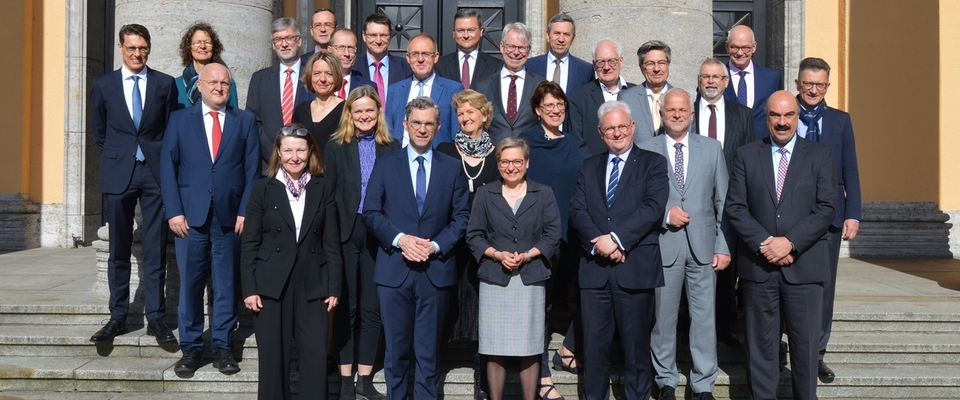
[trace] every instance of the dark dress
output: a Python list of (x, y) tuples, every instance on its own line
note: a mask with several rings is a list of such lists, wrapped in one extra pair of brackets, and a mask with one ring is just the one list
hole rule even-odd
[[(477, 276), (478, 264), (472, 255), (463, 238), (456, 247), (456, 253), (458, 268), (458, 275), (457, 294), (452, 300), (448, 310), (444, 337), (448, 340), (456, 340), (460, 339), (478, 341), (479, 287), (479, 281)], [(477, 189), (481, 186), (499, 179), (499, 172), (496, 165), (497, 161), (495, 153), (491, 152), (484, 160), (482, 165), (472, 166), (463, 163), (462, 158), (454, 142), (438, 143), (436, 150), (442, 153), (452, 156), (466, 166), (466, 177), (474, 177), (473, 188), (469, 195), (469, 199), (471, 206)]]
[(312, 101), (306, 101), (297, 105), (292, 118), (293, 122), (299, 123), (305, 126), (312, 134), (319, 149), (324, 149), (331, 136), (338, 128), (341, 118), (345, 102), (341, 102), (334, 107), (321, 121), (317, 122), (313, 121), (311, 109)]

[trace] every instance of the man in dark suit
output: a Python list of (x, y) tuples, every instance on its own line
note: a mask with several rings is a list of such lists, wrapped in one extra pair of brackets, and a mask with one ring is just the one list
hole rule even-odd
[(836, 375), (823, 361), (831, 331), (840, 245), (841, 240), (851, 240), (857, 236), (861, 217), (861, 191), (853, 128), (849, 114), (828, 106), (824, 98), (830, 85), (829, 81), (830, 65), (820, 58), (806, 58), (800, 62), (798, 77), (795, 82), (799, 93), (800, 119), (798, 134), (806, 139), (822, 143), (830, 147), (833, 152), (838, 185), (837, 190), (836, 215), (826, 234), (830, 252), (830, 274), (823, 286), (823, 311), (819, 347), (818, 377), (825, 383), (831, 383)]
[(564, 92), (568, 93), (592, 80), (594, 76), (592, 65), (585, 61), (569, 54), (570, 49), (576, 37), (576, 28), (573, 19), (565, 13), (560, 13), (553, 16), (548, 23), (547, 29), (545, 33), (545, 39), (549, 47), (548, 53), (530, 59), (527, 66), (528, 70), (545, 77), (560, 85)]
[[(699, 134), (720, 140), (728, 172), (732, 169), (737, 150), (743, 145), (755, 140), (754, 127), (751, 110), (735, 101), (723, 98), (723, 92), (729, 80), (726, 66), (717, 58), (709, 58), (701, 63), (698, 84), (699, 93), (695, 108), (694, 130)], [(737, 318), (736, 293), (736, 263), (732, 262), (730, 267), (717, 272), (716, 299), (716, 327), (717, 339), (730, 347), (739, 348), (743, 346), (743, 341), (733, 332), (734, 324)], [(730, 235), (727, 239), (730, 246), (731, 254), (735, 261), (736, 238)]]
[(409, 40), (407, 57), (413, 71), (412, 79), (406, 79), (389, 86), (394, 95), (390, 97), (386, 104), (385, 111), (390, 133), (405, 147), (410, 141), (409, 134), (404, 125), (405, 116), (404, 111), (408, 101), (421, 96), (430, 97), (440, 108), (439, 118), (441, 122), (432, 141), (434, 146), (440, 143), (453, 141), (453, 137), (460, 128), (456, 113), (452, 106), (452, 96), (461, 91), (462, 87), (456, 82), (440, 77), (434, 73), (434, 66), (439, 56), (435, 41), (429, 34), (420, 33)]
[(746, 318), (747, 380), (749, 397), (755, 399), (775, 399), (780, 378), (778, 355), (781, 321), (785, 322), (789, 345), (794, 400), (817, 399), (817, 362), (822, 312), (823, 284), (829, 277), (829, 246), (824, 235), (834, 219), (837, 189), (832, 152), (828, 146), (801, 138), (796, 135), (800, 110), (795, 97), (787, 91), (777, 91), (768, 98), (767, 109), (769, 138), (740, 147), (735, 161), (725, 205), (730, 224), (740, 237), (738, 254), (740, 283), (743, 291)]
[(272, 22), (272, 46), (281, 63), (255, 72), (251, 77), (246, 102), (246, 110), (254, 114), (258, 121), (261, 146), (261, 154), (264, 164), (270, 160), (274, 139), (281, 127), (291, 122), (294, 110), (297, 104), (314, 99), (314, 95), (306, 90), (300, 79), (302, 66), (299, 57), (301, 37), (297, 31), (297, 22), (291, 18), (280, 18)]
[(358, 57), (360, 62), (356, 67), (363, 77), (373, 82), (378, 90), (382, 104), (386, 104), (388, 93), (388, 86), (410, 77), (413, 73), (407, 61), (402, 57), (395, 56), (389, 53), (389, 47), (392, 36), (392, 23), (386, 15), (379, 13), (375, 13), (366, 17), (363, 24), (363, 34), (366, 50), (364, 57)]
[(568, 97), (570, 106), (567, 120), (570, 128), (568, 133), (577, 138), (580, 144), (581, 152), (585, 158), (608, 151), (602, 137), (593, 127), (600, 126), (597, 111), (603, 102), (616, 100), (620, 91), (635, 85), (626, 81), (620, 74), (623, 64), (622, 48), (620, 44), (610, 39), (602, 39), (595, 44), (593, 54), (593, 66), (598, 78), (573, 90)]
[(460, 82), (464, 90), (469, 89), (481, 79), (498, 72), (503, 65), (502, 61), (481, 51), (481, 43), (484, 37), (484, 29), (482, 25), (482, 17), (478, 9), (470, 8), (460, 8), (454, 16), (454, 25), (453, 29), (454, 37), (457, 47), (457, 51), (440, 57), (436, 67), (437, 74), (445, 78)]
[(619, 332), (624, 359), (624, 390), (627, 399), (649, 399), (653, 380), (651, 368), (650, 336), (655, 314), (655, 288), (665, 285), (658, 241), (658, 235), (669, 193), (666, 159), (658, 154), (640, 149), (634, 144), (633, 135), (636, 128), (628, 106), (623, 101), (605, 102), (600, 108), (601, 122), (598, 128), (608, 146), (608, 152), (585, 160), (580, 170), (571, 204), (570, 224), (577, 232), (584, 247), (581, 252), (579, 275), (585, 370), (583, 400), (604, 400), (609, 398), (610, 351), (615, 329)]
[(469, 215), (467, 186), (459, 161), (432, 150), (432, 139), (440, 125), (438, 106), (428, 97), (418, 97), (407, 103), (405, 125), (411, 136), (409, 146), (377, 159), (367, 187), (362, 218), (365, 225), (380, 243), (374, 278), (377, 283), (386, 342), (384, 366), (388, 399), (402, 400), (408, 397), (410, 353), (415, 352), (417, 370), (413, 394), (414, 399), (437, 399), (440, 381), (439, 356), (440, 337), (449, 299), (457, 282), (456, 262), (453, 247), (464, 233)]
[(365, 85), (376, 88), (376, 85), (371, 81), (363, 77), (361, 73), (353, 69), (356, 59), (358, 49), (357, 44), (357, 38), (355, 34), (352, 30), (346, 28), (342, 28), (334, 32), (332, 36), (330, 48), (335, 55), (339, 58), (343, 73), (343, 80), (341, 88), (337, 95), (342, 99), (346, 99), (352, 89)]
[(539, 123), (537, 116), (529, 106), (531, 97), (537, 85), (546, 79), (524, 68), (529, 54), (532, 35), (526, 24), (518, 22), (507, 24), (503, 29), (500, 47), (504, 62), (503, 68), (498, 72), (483, 79), (476, 84), (476, 90), (485, 96), (493, 105), (494, 119), (488, 132), (493, 143), (497, 143), (506, 136), (516, 137), (525, 130)]
[(658, 40), (651, 40), (641, 45), (637, 52), (640, 67), (645, 80), (644, 84), (621, 91), (618, 96), (618, 100), (623, 101), (632, 109), (632, 118), (636, 123), (636, 131), (633, 139), (637, 145), (658, 135), (662, 125), (659, 111), (662, 94), (674, 87), (667, 82), (669, 77), (671, 58), (671, 48), (665, 43)]
[(766, 132), (767, 122), (764, 112), (766, 101), (773, 92), (784, 89), (783, 79), (781, 74), (777, 71), (761, 66), (751, 61), (757, 46), (752, 29), (744, 25), (739, 25), (732, 28), (728, 33), (726, 47), (730, 57), (729, 69), (731, 80), (724, 93), (724, 97), (737, 102), (752, 109), (755, 127), (755, 133), (758, 140), (765, 138), (770, 134)]
[(134, 214), (139, 200), (143, 218), (142, 236), (143, 252), (141, 267), (144, 273), (139, 283), (144, 292), (144, 313), (148, 323), (148, 334), (155, 336), (159, 342), (175, 342), (176, 338), (164, 323), (165, 307), (164, 297), (166, 241), (168, 228), (162, 213), (163, 206), (160, 189), (160, 148), (169, 113), (177, 108), (177, 91), (173, 77), (148, 68), (146, 64), (150, 50), (150, 33), (143, 25), (129, 24), (120, 28), (117, 48), (123, 64), (121, 68), (96, 79), (92, 89), (90, 115), (95, 143), (101, 153), (99, 189), (105, 195), (104, 202), (109, 229), (109, 247), (108, 270), (110, 320), (89, 339), (94, 343), (111, 342), (116, 335), (126, 333), (129, 307), (129, 290)]
[(305, 64), (312, 55), (320, 51), (331, 51), (330, 47), (333, 35), (338, 29), (338, 23), (335, 15), (331, 9), (325, 8), (317, 8), (313, 14), (309, 31), (314, 43), (315, 47), (314, 51), (307, 51), (301, 57), (301, 64)]
[(230, 74), (222, 64), (211, 63), (201, 69), (198, 85), (202, 101), (192, 107), (171, 114), (162, 149), (161, 172), (163, 198), (170, 227), (177, 237), (175, 241), (180, 282), (179, 334), (182, 357), (175, 366), (176, 373), (191, 373), (198, 368), (202, 358), (204, 321), (204, 294), (208, 277), (212, 283), (212, 304), (210, 326), (214, 366), (227, 375), (241, 370), (231, 355), (232, 331), (238, 315), (235, 285), (239, 268), (240, 239), (251, 185), (261, 174), (260, 148), (255, 115), (226, 105), (230, 87)]

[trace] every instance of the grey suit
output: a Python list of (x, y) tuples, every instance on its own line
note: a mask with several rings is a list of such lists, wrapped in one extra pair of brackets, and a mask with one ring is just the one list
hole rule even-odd
[[(718, 374), (714, 317), (714, 288), (716, 277), (711, 265), (714, 254), (730, 254), (721, 222), (728, 181), (728, 173), (719, 141), (694, 134), (687, 134), (687, 145), (682, 148), (688, 165), (684, 170), (684, 189), (681, 193), (677, 177), (672, 167), (667, 172), (671, 183), (659, 240), (664, 273), (665, 286), (656, 289), (656, 319), (651, 338), (651, 352), (658, 386), (678, 387), (679, 375), (676, 360), (676, 337), (679, 306), (684, 285), (687, 289), (690, 318), (690, 350), (694, 366), (691, 370), (690, 385), (695, 393), (712, 392), (715, 380)], [(668, 147), (675, 144), (664, 134), (641, 143), (640, 148), (655, 152), (669, 159)], [(690, 215), (690, 221), (683, 229), (667, 225), (670, 208), (678, 206)]]
[(501, 72), (499, 71), (482, 79), (474, 85), (476, 91), (482, 94), (492, 103), (494, 111), (494, 119), (488, 132), (494, 145), (507, 136), (516, 137), (522, 132), (538, 123), (538, 118), (530, 106), (530, 100), (537, 85), (546, 79), (527, 70), (523, 82), (523, 88), (517, 103), (517, 113), (513, 125), (509, 122), (502, 100), (505, 95), (501, 87)]
[[(631, 117), (636, 123), (636, 127), (634, 137), (634, 143), (638, 145), (660, 134), (661, 126), (654, 126), (650, 108), (649, 98), (646, 91), (647, 89), (646, 83), (620, 91), (617, 99), (626, 102), (631, 109)], [(661, 96), (673, 87), (668, 82), (661, 91)]]

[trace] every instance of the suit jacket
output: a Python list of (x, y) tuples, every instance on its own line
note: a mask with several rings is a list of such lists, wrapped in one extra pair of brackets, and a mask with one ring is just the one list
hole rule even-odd
[(498, 251), (523, 253), (534, 247), (541, 251), (542, 255), (523, 265), (519, 273), (524, 286), (550, 279), (551, 272), (547, 263), (557, 252), (561, 237), (561, 229), (559, 212), (554, 194), (550, 187), (527, 179), (527, 191), (515, 214), (503, 196), (503, 183), (498, 180), (480, 187), (477, 191), (467, 228), (466, 237), (472, 254), (480, 265), (477, 274), (480, 280), (501, 286), (507, 286), (511, 275), (495, 260), (484, 255), (485, 250), (492, 247)]
[(169, 114), (179, 108), (177, 102), (178, 96), (173, 77), (147, 67), (146, 91), (143, 100), (143, 110), (140, 129), (136, 128), (130, 112), (127, 108), (120, 69), (110, 72), (95, 79), (92, 87), (90, 115), (95, 144), (101, 153), (101, 160), (99, 180), (99, 191), (108, 194), (118, 194), (126, 191), (132, 178), (136, 157), (137, 145), (141, 147), (146, 163), (154, 167), (150, 168), (157, 182), (161, 182), (160, 175), (160, 152), (165, 130), (167, 126)]
[[(669, 194), (660, 228), (660, 237), (659, 241), (663, 265), (674, 265), (685, 260), (680, 258), (680, 254), (685, 254), (688, 245), (696, 260), (701, 264), (710, 264), (714, 254), (730, 255), (725, 231), (726, 227), (722, 225), (723, 208), (729, 180), (729, 176), (721, 147), (719, 141), (703, 136), (688, 134), (688, 148), (683, 149), (687, 162), (687, 167), (684, 171), (684, 192), (680, 191), (676, 174), (668, 169), (667, 175), (670, 181)], [(670, 157), (667, 147), (673, 145), (666, 135), (660, 135), (641, 144), (639, 148), (657, 153), (666, 158)], [(678, 206), (690, 215), (690, 221), (684, 228), (676, 228), (668, 225), (667, 215), (673, 206)]]
[(513, 124), (509, 122), (502, 100), (505, 95), (502, 91), (500, 80), (500, 69), (493, 74), (481, 79), (476, 85), (475, 90), (484, 95), (492, 104), (494, 112), (494, 119), (488, 132), (493, 143), (497, 143), (505, 137), (516, 137), (522, 132), (539, 123), (538, 118), (530, 106), (530, 100), (537, 85), (545, 79), (529, 70), (526, 71), (522, 92), (518, 101), (517, 115)]
[[(580, 261), (579, 280), (580, 288), (599, 288), (607, 284), (607, 268), (614, 268), (618, 284), (625, 289), (651, 289), (665, 285), (658, 236), (669, 194), (666, 159), (658, 154), (633, 146), (628, 158), (621, 164), (621, 173), (611, 207), (606, 204), (606, 168), (608, 152), (586, 159), (581, 168), (571, 202), (570, 225), (577, 231), (581, 243), (588, 247), (583, 249)], [(607, 258), (592, 254), (591, 239), (612, 232), (616, 234), (626, 253), (626, 262), (617, 265)]]
[[(595, 76), (592, 64), (570, 54), (569, 59), (567, 86), (562, 88), (565, 93), (569, 93), (573, 90), (593, 80)], [(539, 75), (544, 77), (548, 80), (552, 80), (552, 75), (548, 78), (547, 71), (547, 53), (527, 60), (526, 69)]]
[[(440, 109), (439, 121), (440, 126), (433, 140), (434, 147), (439, 143), (452, 141), (455, 133), (459, 131), (460, 127), (455, 111), (452, 107), (452, 96), (462, 91), (462, 84), (439, 76), (434, 74), (433, 86), (431, 90), (430, 96)], [(385, 109), (386, 117), (391, 135), (398, 140), (402, 140), (404, 129), (403, 122), (405, 118), (405, 109), (411, 90), (417, 90), (415, 83), (415, 78), (410, 78), (390, 85), (388, 98)]]
[(376, 89), (375, 83), (370, 80), (366, 78), (359, 72), (355, 70), (349, 70), (350, 80), (350, 86), (348, 89), (347, 93), (361, 86), (369, 86)]
[(854, 136), (851, 119), (848, 113), (827, 106), (821, 120), (821, 143), (832, 148), (837, 175), (838, 191), (835, 220), (831, 223), (834, 227), (841, 228), (844, 220), (849, 219), (861, 220), (862, 216), (860, 181)]
[[(246, 102), (246, 110), (254, 114), (258, 123), (259, 133), (259, 139), (261, 143), (261, 156), (264, 162), (268, 162), (272, 154), (273, 142), (283, 124), (283, 120), (281, 104), (280, 85), (281, 68), (279, 64), (275, 64), (270, 67), (255, 72), (251, 77)], [(307, 91), (302, 81), (295, 82), (296, 90), (294, 98), (294, 109), (298, 103), (314, 100), (315, 95)], [(301, 74), (305, 72), (304, 66), (301, 64)]]
[[(770, 95), (775, 92), (784, 88), (782, 75), (778, 71), (763, 67), (754, 62), (754, 101), (751, 107), (753, 115), (755, 127), (755, 133), (757, 140), (768, 137), (770, 133), (767, 127), (765, 113), (766, 103)], [(724, 97), (737, 103), (737, 96), (734, 85), (731, 77), (731, 82), (726, 88), (724, 92)]]
[[(460, 161), (433, 150), (430, 177), (422, 215), (418, 212), (408, 160), (407, 150), (393, 152), (377, 159), (367, 187), (362, 218), (366, 227), (380, 242), (374, 276), (375, 283), (388, 287), (399, 287), (405, 280), (411, 270), (424, 271), (435, 287), (446, 287), (458, 283), (454, 247), (463, 235), (469, 218), (468, 189)], [(435, 241), (440, 249), (425, 262), (416, 263), (405, 260), (400, 250), (391, 244), (400, 232)]]
[[(384, 77), (386, 80), (385, 84), (388, 86), (405, 79), (411, 77), (413, 73), (407, 60), (403, 57), (396, 56), (392, 54), (387, 54), (386, 58), (388, 59), (389, 69), (389, 76)], [(360, 72), (360, 75), (374, 83), (374, 77), (370, 75), (369, 68), (373, 61), (368, 58), (368, 53), (365, 51), (358, 53), (357, 61), (354, 65), (354, 71)]]
[(225, 117), (222, 129), (222, 136), (215, 163), (211, 158), (211, 151), (207, 142), (202, 113), (202, 101), (194, 106), (171, 114), (163, 143), (161, 159), (161, 189), (167, 219), (180, 215), (185, 216), (189, 226), (203, 226), (210, 211), (214, 208), (221, 226), (235, 226), (236, 217), (245, 215), (252, 183), (261, 176), (260, 147), (255, 116), (245, 111), (230, 107), (224, 108)]
[[(770, 137), (760, 141), (755, 141), (739, 149), (731, 176), (725, 207), (731, 226), (740, 238), (738, 253), (738, 270), (740, 278), (763, 283), (778, 270), (790, 284), (803, 284), (823, 282), (829, 278), (829, 248), (824, 235), (834, 218), (837, 190), (832, 151), (828, 146), (797, 137), (779, 202), (776, 196), (776, 172), (773, 166)], [(787, 237), (795, 247), (795, 262), (787, 267), (781, 267), (769, 264), (759, 252), (759, 243), (770, 237)]]
[[(470, 80), (471, 88), (475, 88), (478, 81), (500, 71), (503, 65), (503, 61), (479, 50), (472, 75)], [(458, 50), (440, 57), (435, 67), (437, 74), (452, 81), (461, 82), (461, 73), (462, 67)]]
[[(634, 136), (634, 143), (639, 144), (661, 133), (662, 121), (660, 126), (654, 126), (652, 116), (650, 110), (651, 106), (647, 94), (645, 85), (639, 85), (620, 91), (618, 96), (618, 100), (626, 102), (631, 109), (631, 117), (636, 123), (636, 128)], [(669, 90), (673, 88), (672, 84), (667, 83), (661, 91), (661, 96)]]
[(329, 297), (341, 297), (342, 265), (337, 219), (337, 206), (334, 199), (334, 184), (320, 176), (312, 176), (305, 188), (305, 203), (299, 236), (296, 235), (296, 224), (287, 193), (287, 186), (273, 177), (261, 178), (253, 183), (242, 238), (240, 272), (242, 299), (255, 294), (275, 299), (280, 299), (294, 266), (299, 263), (301, 276), (306, 290), (305, 297), (307, 301)]
[[(605, 102), (600, 81), (595, 79), (575, 89), (567, 96), (570, 103), (567, 119), (570, 134), (577, 138), (584, 159), (607, 151), (607, 146), (598, 132), (599, 121), (597, 114), (599, 107)], [(628, 82), (625, 87), (630, 88), (636, 85)]]
[[(360, 210), (361, 190), (361, 171), (358, 139), (354, 138), (349, 144), (341, 144), (335, 141), (328, 142), (324, 152), (324, 160), (325, 164), (324, 175), (336, 187), (335, 196), (339, 214), (340, 228), (340, 241), (346, 243), (353, 234), (353, 229)], [(392, 141), (386, 145), (375, 145), (377, 159), (400, 148), (400, 141)]]
[[(733, 163), (737, 150), (742, 146), (756, 140), (754, 132), (754, 126), (751, 111), (748, 107), (741, 105), (735, 100), (731, 100), (724, 98), (724, 141), (722, 144), (727, 170), (732, 171)], [(698, 95), (694, 108), (695, 112), (693, 124), (695, 133), (704, 136), (708, 136), (708, 132), (700, 132), (700, 102), (704, 100)], [(703, 117), (709, 119), (709, 113)]]

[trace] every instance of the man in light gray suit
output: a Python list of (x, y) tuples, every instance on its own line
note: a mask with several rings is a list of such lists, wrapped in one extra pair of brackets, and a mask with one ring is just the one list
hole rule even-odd
[(718, 373), (714, 313), (715, 272), (726, 268), (730, 262), (730, 254), (721, 222), (728, 181), (728, 172), (720, 142), (705, 136), (688, 134), (693, 117), (693, 106), (690, 94), (680, 88), (672, 88), (663, 95), (661, 109), (664, 133), (639, 144), (640, 148), (658, 153), (667, 158), (671, 166), (667, 173), (670, 181), (669, 196), (659, 238), (665, 285), (656, 289), (656, 319), (651, 338), (651, 353), (661, 400), (675, 400), (674, 392), (680, 380), (676, 360), (676, 345), (678, 313), (681, 293), (686, 288), (690, 318), (690, 351), (693, 364), (688, 382), (699, 400), (713, 400), (712, 390)]
[(534, 90), (545, 78), (525, 69), (531, 46), (532, 33), (524, 23), (517, 22), (508, 24), (503, 28), (500, 49), (504, 64), (498, 72), (484, 78), (475, 84), (475, 90), (482, 94), (492, 103), (494, 112), (492, 125), (488, 131), (493, 143), (497, 143), (502, 139), (508, 136), (516, 137), (522, 132), (538, 123), (538, 117), (530, 106), (530, 99)]
[(665, 43), (658, 40), (651, 40), (640, 46), (637, 52), (640, 67), (645, 79), (644, 84), (621, 91), (618, 96), (618, 100), (626, 102), (632, 110), (632, 119), (637, 123), (633, 141), (638, 145), (658, 135), (662, 127), (660, 115), (660, 108), (663, 94), (674, 87), (667, 82), (671, 60), (671, 48)]

